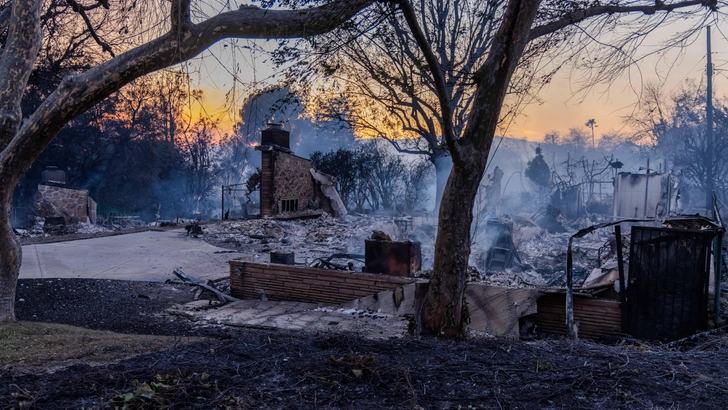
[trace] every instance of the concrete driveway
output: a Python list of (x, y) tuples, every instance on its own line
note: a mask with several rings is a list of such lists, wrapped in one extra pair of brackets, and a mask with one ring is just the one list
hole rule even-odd
[(23, 255), (20, 278), (84, 278), (153, 281), (161, 281), (174, 278), (173, 269), (179, 268), (186, 273), (200, 278), (215, 279), (229, 275), (228, 261), (239, 256), (208, 244), (202, 240), (185, 236), (184, 229), (168, 231), (153, 231), (64, 242), (28, 245), (23, 246)]

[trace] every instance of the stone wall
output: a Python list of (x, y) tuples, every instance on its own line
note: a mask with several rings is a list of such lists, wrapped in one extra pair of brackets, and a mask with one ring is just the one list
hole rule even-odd
[(89, 197), (87, 190), (81, 190), (45, 185), (39, 185), (36, 200), (36, 206), (39, 216), (46, 218), (49, 217), (63, 217), (67, 224), (71, 224), (81, 222), (90, 222), (95, 223), (96, 219), (96, 202)]
[(307, 209), (309, 200), (313, 200), (316, 196), (314, 192), (314, 185), (313, 178), (310, 173), (312, 166), (311, 161), (282, 151), (274, 151), (273, 180), (273, 211), (275, 215), (281, 212), (281, 201), (285, 199), (298, 199), (298, 210), (302, 210)]
[(309, 208), (309, 201), (315, 202), (318, 208), (327, 212), (332, 213), (331, 201), (323, 195), (318, 188), (309, 170), (313, 167), (312, 161), (275, 148), (267, 147), (261, 147), (262, 155), (261, 180), (261, 216), (273, 216), (282, 213), (282, 201), (292, 199), (298, 201), (298, 211), (303, 211)]
[(263, 290), (269, 300), (280, 300), (316, 303), (331, 303), (338, 304), (416, 282), (415, 278), (409, 278), (330, 270), (274, 264), (263, 264), (239, 261), (230, 261), (231, 295), (243, 299), (257, 299), (259, 295), (259, 290)]

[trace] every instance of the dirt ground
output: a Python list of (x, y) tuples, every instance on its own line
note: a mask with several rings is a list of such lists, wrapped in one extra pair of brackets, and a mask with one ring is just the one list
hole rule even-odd
[[(644, 344), (606, 345), (583, 341), (576, 343), (561, 340), (511, 341), (495, 339), (456, 341), (407, 337), (384, 340), (368, 340), (349, 334), (298, 332), (209, 327), (164, 315), (165, 307), (192, 300), (193, 294), (184, 285), (75, 279), (53, 280), (21, 280), (18, 289), (18, 320), (57, 323), (129, 335), (157, 335), (163, 342), (153, 349), (128, 358), (130, 350), (119, 351), (118, 357), (105, 356), (106, 360), (77, 358), (76, 364), (62, 363), (53, 354), (60, 346), (49, 347), (46, 359), (35, 357), (33, 367), (7, 363), (0, 366), (0, 408), (75, 409), (103, 408), (184, 409), (475, 409), (591, 408), (728, 409), (728, 332), (718, 332), (673, 348)], [(169, 338), (201, 337), (184, 343), (169, 343)], [(74, 339), (75, 345), (98, 339), (88, 336)], [(102, 350), (106, 347), (96, 344), (93, 348)]]

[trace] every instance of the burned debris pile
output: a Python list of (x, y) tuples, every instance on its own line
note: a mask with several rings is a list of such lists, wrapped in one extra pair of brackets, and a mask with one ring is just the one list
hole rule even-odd
[[(710, 256), (712, 240), (723, 231), (719, 226), (705, 218), (678, 218), (624, 222), (630, 229), (617, 237), (611, 224), (595, 225), (576, 231), (571, 228), (574, 224), (586, 224), (586, 220), (564, 225), (571, 229), (566, 232), (551, 232), (524, 215), (502, 216), (485, 222), (485, 229), (474, 237), (467, 297), (474, 317), (473, 328), (499, 335), (518, 336), (517, 328), (529, 335), (535, 332), (567, 334), (567, 316), (581, 337), (596, 339), (623, 334), (654, 340), (675, 340), (693, 333), (707, 330), (719, 315), (720, 293)], [(337, 219), (324, 212), (319, 218), (229, 220), (206, 224), (203, 237), (208, 242), (231, 250), (231, 286), (234, 295), (238, 286), (237, 297), (258, 298), (261, 291), (271, 300), (289, 300), (311, 303), (341, 303), (354, 298), (353, 307), (378, 310), (384, 309), (395, 315), (411, 314), (415, 305), (416, 281), (426, 283), (432, 268), (435, 229), (431, 221), (416, 217), (351, 214)], [(402, 276), (405, 282), (392, 282), (382, 277)], [(392, 298), (399, 301), (394, 308), (383, 302)], [(519, 308), (512, 312), (505, 307), (514, 303)], [(658, 232), (650, 235), (646, 246), (644, 232)], [(698, 239), (687, 240), (686, 232)], [(341, 272), (327, 274), (320, 270)]]
[(304, 266), (319, 264), (325, 259), (331, 262), (331, 255), (355, 256), (340, 262), (345, 266), (352, 261), (354, 270), (361, 272), (364, 267), (365, 242), (370, 240), (374, 231), (379, 231), (396, 241), (415, 239), (422, 244), (422, 264), (432, 263), (434, 238), (434, 229), (429, 230), (433, 236), (429, 236), (424, 230), (416, 230), (413, 235), (404, 234), (392, 217), (370, 215), (350, 214), (343, 218), (336, 218), (324, 212), (319, 218), (230, 220), (205, 225), (204, 239), (214, 245), (238, 251), (241, 257), (250, 256), (253, 260), (268, 263), (270, 258), (266, 254), (274, 254), (278, 252), (295, 253), (295, 263)]

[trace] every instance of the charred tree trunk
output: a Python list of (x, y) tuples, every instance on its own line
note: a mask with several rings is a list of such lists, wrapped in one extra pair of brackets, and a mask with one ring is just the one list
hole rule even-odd
[[(483, 175), (500, 116), (501, 109), (510, 80), (528, 42), (531, 28), (541, 0), (509, 0), (501, 25), (493, 40), (489, 56), (475, 74), (474, 79), (477, 85), (467, 125), (461, 137), (456, 139), (453, 132), (446, 133), (448, 148), (452, 156), (453, 167), (444, 191), (440, 207), (433, 273), (417, 318), (422, 332), (449, 337), (463, 337), (469, 323), (469, 315), (464, 299), (464, 293), (468, 276), (467, 271), (470, 252), (470, 231), (476, 194)], [(450, 112), (444, 90), (444, 80), (440, 78), (441, 110)], [(429, 55), (429, 64), (437, 69), (434, 55)], [(428, 44), (423, 39), (420, 45), (427, 55)]]
[(7, 148), (19, 130), (22, 116), (21, 105), (22, 97), (41, 44), (40, 13), (41, 0), (15, 0), (12, 5), (12, 10), (6, 43), (0, 58), (0, 148), (3, 161), (0, 162), (0, 226), (0, 321), (15, 321), (14, 305), (16, 285), (22, 258), (22, 247), (11, 226), (11, 207), (13, 191), (23, 171), (9, 165), (4, 159), (13, 156)]
[(22, 248), (19, 240), (12, 229), (10, 221), (11, 201), (14, 184), (3, 187), (0, 205), (0, 322), (7, 321), (15, 321), (15, 315), (14, 308), (16, 284), (19, 274), (20, 267), (22, 259)]
[(470, 253), (470, 231), (473, 218), (473, 209), (477, 192), (485, 167), (485, 161), (476, 163), (462, 164), (454, 163), (444, 190), (440, 206), (438, 230), (435, 248), (434, 272), (420, 314), (423, 331), (447, 337), (458, 337), (463, 335), (469, 322), (469, 315), (464, 300), (464, 293), (468, 276), (467, 270)]

